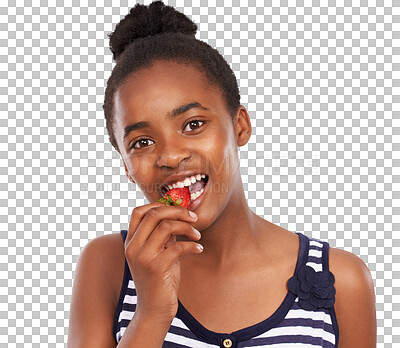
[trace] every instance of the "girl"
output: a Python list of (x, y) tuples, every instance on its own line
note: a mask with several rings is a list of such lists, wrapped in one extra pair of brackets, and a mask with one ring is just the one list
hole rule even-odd
[[(148, 6), (136, 5), (118, 25), (110, 38), (110, 45), (116, 64), (106, 87), (104, 109), (110, 141), (122, 157), (127, 177), (139, 186), (150, 203), (133, 209), (128, 230), (97, 238), (89, 243), (82, 252), (77, 265), (70, 314), (69, 347), (280, 347), (312, 347), (369, 348), (376, 346), (376, 325), (373, 282), (368, 269), (358, 257), (345, 251), (329, 248), (327, 243), (290, 232), (255, 215), (247, 205), (239, 169), (238, 147), (247, 144), (251, 134), (251, 125), (247, 111), (240, 103), (239, 89), (233, 71), (218, 51), (195, 38), (197, 27), (191, 20), (158, 0)], [(157, 201), (171, 188), (189, 187), (189, 208), (177, 205), (168, 206)]]

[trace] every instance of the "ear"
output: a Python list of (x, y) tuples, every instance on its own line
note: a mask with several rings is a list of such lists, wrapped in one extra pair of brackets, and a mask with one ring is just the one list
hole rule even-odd
[(240, 105), (236, 113), (233, 123), (236, 136), (237, 145), (241, 147), (242, 146), (246, 145), (250, 138), (252, 130), (252, 128), (249, 116), (247, 111), (245, 107), (241, 105)]
[(135, 184), (135, 182), (129, 173), (129, 171), (125, 163), (125, 161), (123, 161), (125, 171), (126, 175), (131, 182)]

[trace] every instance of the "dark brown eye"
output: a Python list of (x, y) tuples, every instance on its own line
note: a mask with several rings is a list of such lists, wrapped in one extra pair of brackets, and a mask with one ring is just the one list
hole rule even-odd
[(134, 143), (132, 147), (133, 148), (139, 149), (140, 148), (146, 147), (152, 144), (149, 144), (149, 142), (155, 143), (152, 140), (148, 139), (140, 139)]
[[(195, 130), (201, 127), (204, 123), (204, 121), (194, 120), (188, 123), (184, 129), (186, 131)], [(189, 127), (190, 129), (187, 128)]]

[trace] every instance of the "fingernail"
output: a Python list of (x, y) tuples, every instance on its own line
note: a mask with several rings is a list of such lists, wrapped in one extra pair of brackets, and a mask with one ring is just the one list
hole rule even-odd
[(197, 247), (199, 251), (203, 251), (204, 248), (203, 247), (201, 244), (197, 244)]
[(201, 234), (196, 228), (195, 231), (199, 238), (200, 236), (201, 238)]
[(192, 218), (197, 219), (197, 214), (191, 211), (189, 211), (189, 214)]

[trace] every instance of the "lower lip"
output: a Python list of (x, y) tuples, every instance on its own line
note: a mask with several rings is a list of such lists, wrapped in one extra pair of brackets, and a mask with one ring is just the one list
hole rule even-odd
[(193, 211), (194, 210), (200, 206), (204, 200), (207, 192), (208, 190), (208, 185), (210, 181), (210, 178), (209, 178), (202, 194), (198, 197), (195, 200), (191, 201), (191, 203), (187, 209)]

